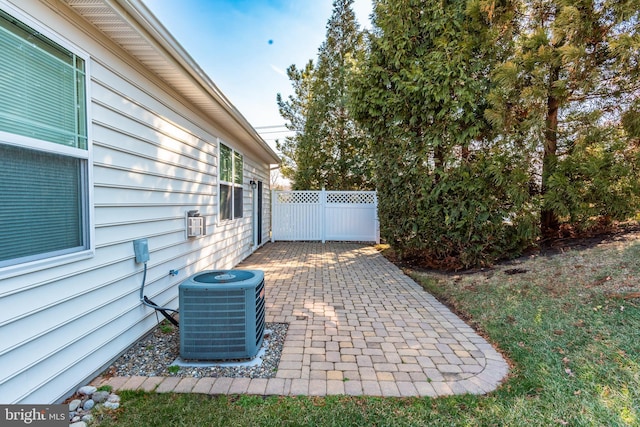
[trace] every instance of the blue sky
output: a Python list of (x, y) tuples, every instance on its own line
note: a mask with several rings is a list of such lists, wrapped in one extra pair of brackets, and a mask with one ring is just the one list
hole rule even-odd
[[(292, 93), (290, 81), (286, 76), (286, 68), (292, 64), (302, 67), (310, 58), (315, 61), (320, 44), (324, 41), (327, 21), (332, 13), (332, 0), (143, 0), (148, 7), (229, 99), (272, 146), (275, 138), (283, 138), (285, 134), (276, 132), (283, 129), (265, 127), (285, 124), (278, 112), (275, 94), (280, 93), (285, 97)], [(353, 7), (361, 27), (368, 26), (372, 0), (356, 0)]]

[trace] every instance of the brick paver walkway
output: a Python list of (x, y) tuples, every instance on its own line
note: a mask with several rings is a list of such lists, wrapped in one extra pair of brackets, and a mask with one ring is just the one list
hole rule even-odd
[(187, 392), (217, 394), (302, 395), (437, 396), (468, 393), (480, 394), (493, 391), (507, 374), (509, 367), (497, 351), (460, 319), (370, 246), (346, 243), (270, 243), (249, 257), (239, 268), (264, 270), (266, 278), (267, 306), (267, 322), (287, 322), (289, 327), (276, 377), (265, 379), (232, 378), (120, 377), (94, 380), (94, 384), (110, 384), (116, 389), (141, 389), (162, 392)]

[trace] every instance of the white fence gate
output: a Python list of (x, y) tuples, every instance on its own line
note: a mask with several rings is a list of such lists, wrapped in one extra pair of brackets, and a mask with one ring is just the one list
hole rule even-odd
[(274, 191), (272, 197), (272, 241), (352, 241), (373, 242), (380, 243), (379, 228), (377, 214), (377, 195), (375, 191)]

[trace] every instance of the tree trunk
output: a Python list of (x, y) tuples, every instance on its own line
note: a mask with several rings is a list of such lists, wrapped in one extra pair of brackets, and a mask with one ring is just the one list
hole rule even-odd
[[(550, 177), (555, 171), (557, 164), (557, 141), (559, 101), (554, 95), (550, 94), (547, 101), (547, 111), (543, 158), (542, 181), (542, 186), (541, 190), (544, 198), (548, 190), (548, 182)], [(543, 206), (540, 219), (541, 223), (541, 235), (544, 237), (554, 237), (558, 235), (559, 227), (559, 223), (557, 215), (555, 211), (547, 206)], [(559, 67), (555, 67), (551, 70), (550, 81), (550, 88), (559, 79)]]
[(461, 147), (461, 156), (462, 160), (469, 160), (470, 153), (469, 144), (467, 143)]

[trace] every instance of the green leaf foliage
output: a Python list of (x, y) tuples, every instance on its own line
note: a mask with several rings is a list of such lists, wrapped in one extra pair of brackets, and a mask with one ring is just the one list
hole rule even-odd
[(294, 94), (289, 96), (285, 101), (279, 93), (277, 96), (277, 101), (279, 108), (280, 115), (286, 120), (286, 126), (288, 130), (295, 132), (293, 136), (285, 138), (282, 142), (277, 140), (276, 145), (282, 160), (281, 171), (284, 177), (292, 179), (297, 171), (297, 164), (304, 161), (298, 157), (305, 154), (302, 150), (298, 150), (298, 146), (304, 144), (306, 121), (309, 108), (310, 96), (313, 84), (313, 74), (314, 66), (313, 61), (310, 60), (301, 71), (295, 65), (291, 65), (287, 70), (287, 74), (293, 86)]
[(541, 232), (548, 237), (557, 237), (562, 222), (583, 228), (599, 220), (626, 219), (638, 211), (638, 129), (636, 112), (640, 93), (640, 5), (637, 1), (617, 0), (521, 0), (515, 3), (518, 12), (510, 24), (516, 37), (506, 58), (494, 65), (492, 75), (494, 84), (488, 96), (489, 107), (484, 113), (497, 133), (529, 151), (533, 167), (531, 173), (537, 183), (541, 198)]
[(358, 27), (352, 7), (353, 0), (334, 0), (333, 13), (327, 24), (326, 41), (320, 46), (316, 65), (310, 62), (303, 72), (298, 72), (294, 66), (289, 67), (289, 76), (296, 94), (285, 101), (278, 95), (278, 101), (281, 115), (288, 121), (288, 128), (297, 133), (277, 146), (285, 160), (282, 174), (292, 180), (294, 189), (304, 190), (326, 188), (332, 190), (363, 190), (373, 189), (371, 159), (367, 135), (355, 121), (349, 110), (349, 82), (363, 47), (363, 37)]
[(483, 2), (392, 1), (376, 1), (374, 13), (374, 29), (369, 39), (368, 56), (353, 87), (353, 112), (371, 134), (379, 200), (379, 215), (382, 235), (404, 258), (418, 258), (427, 265), (455, 269), (492, 264), (497, 259), (517, 255), (535, 239), (535, 199), (530, 196), (526, 157), (495, 136), (489, 122), (484, 115), (487, 95), (492, 86), (488, 75), (492, 65), (506, 49), (496, 39), (498, 32), (487, 23), (494, 19), (509, 20), (509, 4), (487, 6)]
[(576, 140), (570, 156), (564, 156), (559, 160), (556, 171), (550, 176), (547, 194), (545, 196), (545, 203), (578, 230), (587, 229), (596, 225), (605, 225), (614, 220), (623, 221), (636, 216), (640, 203), (640, 150), (629, 146), (619, 130), (606, 127), (590, 128), (588, 134), (582, 135)]
[(472, 0), (456, 2), (429, 0), (375, 0), (373, 26), (368, 38), (368, 50), (352, 82), (351, 111), (370, 135), (379, 201), (381, 235), (404, 257), (418, 258), (427, 265), (456, 269), (487, 265), (518, 254), (541, 236), (557, 236), (563, 222), (583, 230), (594, 224), (632, 218), (640, 211), (639, 136), (640, 63), (639, 8), (637, 2), (582, 0)]

